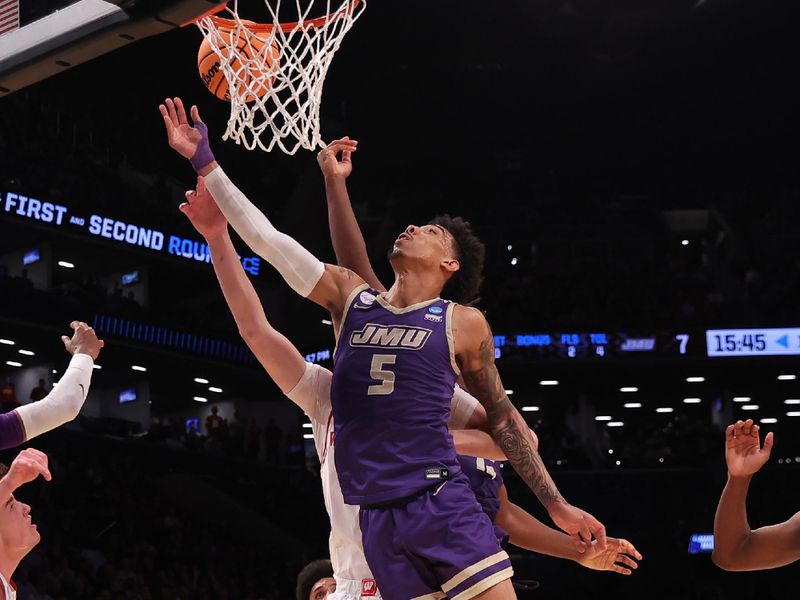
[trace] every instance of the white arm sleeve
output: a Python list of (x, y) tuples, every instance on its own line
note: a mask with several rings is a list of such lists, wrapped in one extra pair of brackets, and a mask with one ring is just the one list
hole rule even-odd
[(301, 408), (309, 417), (313, 421), (320, 423), (325, 423), (331, 410), (330, 387), (331, 389), (332, 374), (329, 370), (312, 363), (306, 363), (305, 372), (293, 389), (285, 395)]
[(456, 385), (451, 403), (451, 411), (448, 423), (448, 428), (452, 430), (459, 429), (465, 429), (473, 413), (479, 404), (479, 401), (465, 390)]
[(38, 401), (23, 405), (16, 409), (25, 429), (26, 440), (29, 440), (76, 418), (82, 407), (89, 389), (93, 368), (93, 360), (88, 354), (74, 354), (64, 375), (47, 396)]
[(323, 275), (325, 265), (291, 237), (278, 231), (267, 218), (231, 181), (220, 166), (204, 177), (205, 184), (220, 209), (233, 228), (251, 249), (275, 267), (290, 287), (301, 296), (306, 297), (310, 294)]

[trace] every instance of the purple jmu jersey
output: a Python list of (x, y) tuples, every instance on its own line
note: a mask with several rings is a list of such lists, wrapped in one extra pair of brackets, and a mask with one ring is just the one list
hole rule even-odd
[(499, 489), (504, 485), (502, 474), (502, 462), (472, 456), (458, 455), (458, 459), (463, 473), (467, 476), (471, 488), (484, 513), (489, 517), (494, 527), (498, 540), (502, 547), (508, 540), (508, 534), (496, 524), (496, 519), (500, 509)]
[(335, 352), (331, 396), (334, 415), (336, 452), (335, 462), (345, 502), (349, 504), (377, 505), (409, 497), (429, 487), (437, 485), (460, 470), (447, 424), (457, 372), (454, 356), (451, 323), (454, 304), (437, 299), (399, 309), (390, 306), (380, 294), (364, 285), (353, 291), (346, 305)]

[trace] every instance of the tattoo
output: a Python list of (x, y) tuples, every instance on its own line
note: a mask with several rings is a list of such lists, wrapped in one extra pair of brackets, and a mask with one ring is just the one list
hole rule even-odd
[(337, 267), (339, 272), (346, 275), (349, 280), (353, 279), (355, 275), (353, 271), (344, 267)]
[(492, 332), (480, 343), (479, 354), (481, 366), (478, 370), (462, 373), (468, 390), (480, 401), (487, 411), (488, 425), (492, 436), (504, 452), (514, 468), (546, 508), (554, 502), (563, 500), (537, 451), (531, 444), (530, 433), (526, 424), (509, 399), (505, 391), (494, 361), (495, 351)]

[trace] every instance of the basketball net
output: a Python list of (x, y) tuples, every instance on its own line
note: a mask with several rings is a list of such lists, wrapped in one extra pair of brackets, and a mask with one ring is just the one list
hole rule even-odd
[(292, 17), (297, 14), (296, 22), (281, 23), (278, 16), (281, 11), (281, 0), (264, 0), (272, 23), (259, 24), (240, 19), (238, 12), (238, 0), (233, 0), (221, 13), (205, 16), (196, 23), (220, 60), (220, 67), (228, 83), (231, 100), (231, 113), (223, 139), (231, 139), (251, 150), (257, 147), (269, 153), (275, 145), (291, 156), (301, 147), (310, 150), (326, 146), (320, 135), (319, 115), (324, 81), (332, 60), (344, 37), (366, 6), (366, 0), (328, 0), (316, 4), (326, 4), (327, 9), (324, 17), (308, 18), (315, 0), (284, 0), (284, 12), (293, 4)]

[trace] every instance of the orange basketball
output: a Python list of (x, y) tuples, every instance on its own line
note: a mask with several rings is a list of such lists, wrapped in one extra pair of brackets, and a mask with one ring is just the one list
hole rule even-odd
[[(272, 69), (278, 69), (280, 54), (274, 42), (268, 51), (264, 50), (265, 42), (247, 31), (241, 32), (238, 38), (230, 32), (219, 30), (220, 39), (218, 45), (223, 55), (227, 58), (232, 39), (236, 40), (236, 51), (230, 65), (237, 77), (246, 85), (255, 88), (244, 100), (248, 102), (266, 94), (276, 77)], [(200, 76), (209, 91), (219, 98), (231, 102), (228, 82), (221, 68), (219, 55), (215, 52), (208, 40), (204, 38), (198, 53), (198, 68)], [(265, 70), (269, 76), (263, 78)], [(250, 62), (257, 58), (259, 62)], [(255, 83), (261, 81), (260, 85)]]

